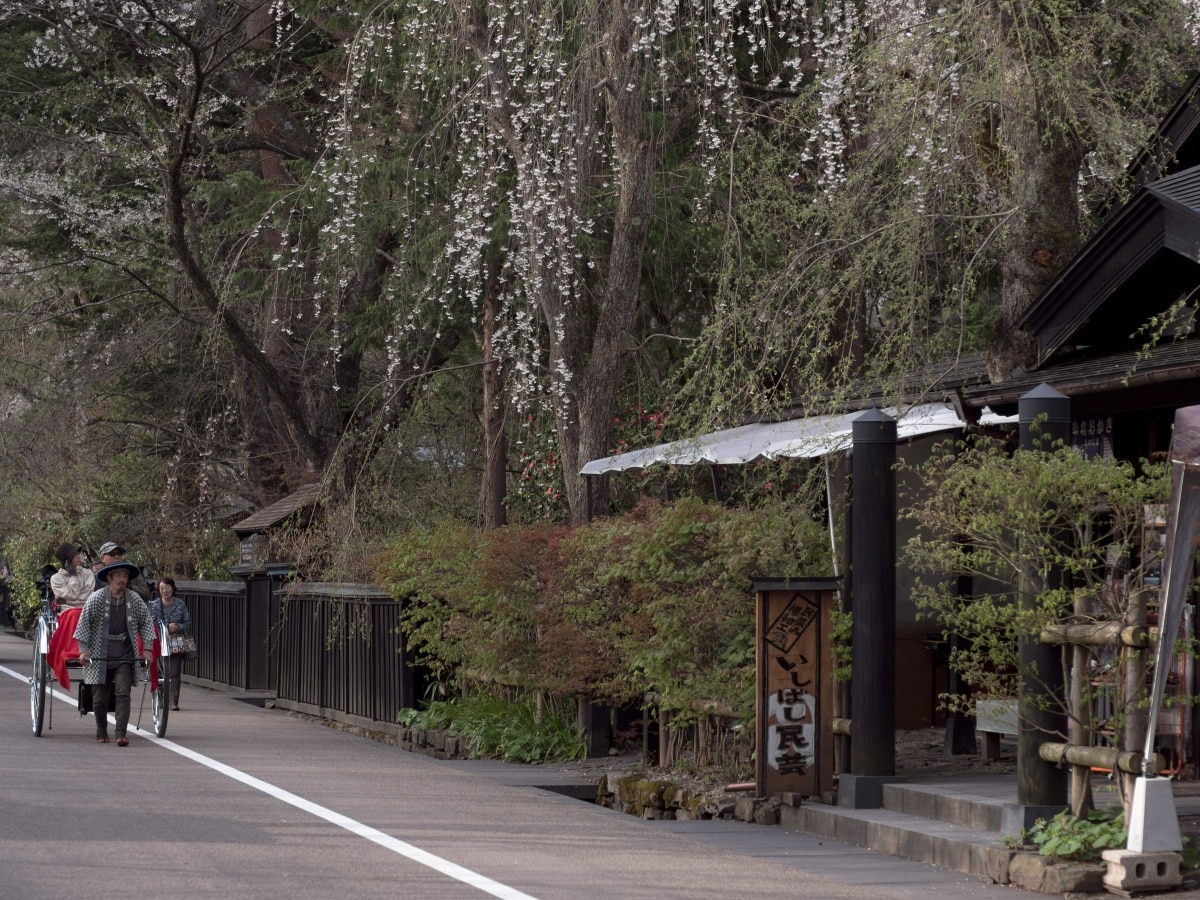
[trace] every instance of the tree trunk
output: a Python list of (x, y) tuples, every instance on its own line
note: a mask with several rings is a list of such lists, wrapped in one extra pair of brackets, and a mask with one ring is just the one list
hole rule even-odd
[[(642, 264), (652, 211), (654, 170), (658, 149), (648, 136), (640, 87), (645, 81), (643, 56), (634, 48), (633, 26), (620, 0), (612, 0), (612, 21), (605, 35), (601, 53), (605, 71), (605, 97), (617, 161), (618, 204), (613, 217), (613, 233), (602, 305), (592, 339), (590, 355), (576, 394), (579, 407), (579, 430), (576, 444), (563, 443), (564, 472), (572, 522), (586, 521), (588, 510), (586, 482), (578, 471), (589, 461), (607, 455), (611, 448), (614, 414), (630, 348), (629, 336), (639, 304)], [(592, 512), (602, 514), (608, 511), (608, 479), (598, 479), (593, 486)], [(640, 89), (627, 90), (629, 84)]]
[(1017, 24), (1004, 12), (999, 16), (1007, 59), (1005, 84), (1012, 86), (1003, 126), (1003, 137), (1011, 151), (1010, 189), (1014, 208), (1020, 210), (1013, 221), (1000, 265), (1003, 279), (997, 333), (986, 355), (989, 376), (995, 381), (1005, 377), (1016, 368), (1036, 362), (1038, 349), (1033, 336), (1017, 328), (1016, 322), (1078, 248), (1080, 228), (1078, 178), (1084, 154), (1082, 142), (1068, 129), (1069, 118), (1052, 86), (1039, 85), (1037, 72), (1029, 70), (1026, 60), (1030, 52), (1041, 58), (1051, 58), (1058, 48), (1050, 30), (1039, 31), (1031, 17)]
[(482, 340), (483, 360), (482, 411), (484, 466), (482, 492), (483, 523), (485, 528), (497, 528), (506, 524), (506, 510), (505, 506), (507, 461), (504, 429), (505, 411), (503, 392), (503, 376), (499, 362), (494, 355), (493, 342), (501, 300), (498, 279), (500, 266), (498, 258), (489, 263), (488, 277), (484, 292), (483, 329)]

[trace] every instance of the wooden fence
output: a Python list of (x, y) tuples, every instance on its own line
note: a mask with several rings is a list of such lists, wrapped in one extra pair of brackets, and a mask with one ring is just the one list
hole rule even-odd
[(183, 665), (186, 679), (213, 688), (274, 693), (277, 706), (379, 731), (395, 732), (397, 712), (415, 705), (413, 668), (399, 626), (401, 604), (371, 586), (342, 584), (281, 584), (277, 578), (264, 577), (235, 582), (179, 582), (177, 590), (191, 612), (199, 656)]
[(303, 584), (293, 585), (281, 596), (283, 613), (278, 631), (277, 648), (279, 674), (276, 705), (376, 730), (393, 731), (399, 710), (415, 706), (413, 671), (399, 628), (401, 605), (386, 594), (361, 585)]
[[(184, 663), (183, 672), (190, 680), (212, 687), (266, 690), (270, 687), (268, 678), (251, 676), (261, 673), (261, 663), (251, 664), (251, 657), (268, 653), (268, 629), (252, 627), (248, 586), (245, 582), (198, 582), (180, 581), (177, 586), (178, 594), (186, 603), (191, 616), (199, 653), (198, 658)], [(255, 616), (255, 625), (261, 616)]]

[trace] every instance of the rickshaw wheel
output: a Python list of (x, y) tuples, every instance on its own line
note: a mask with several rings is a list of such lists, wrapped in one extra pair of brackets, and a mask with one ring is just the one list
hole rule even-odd
[(44, 622), (39, 621), (35, 637), (32, 664), (32, 673), (30, 678), (31, 694), (31, 710), (32, 730), (34, 735), (41, 737), (46, 710), (46, 698), (48, 675), (48, 665), (46, 655), (42, 649), (45, 626)]
[(156, 661), (158, 668), (158, 685), (156, 690), (152, 692), (152, 709), (154, 733), (160, 738), (166, 735), (169, 712), (169, 686), (170, 676), (167, 662), (169, 658), (160, 656)]

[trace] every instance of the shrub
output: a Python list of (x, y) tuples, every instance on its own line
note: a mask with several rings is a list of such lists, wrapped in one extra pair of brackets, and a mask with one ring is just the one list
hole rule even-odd
[[(1147, 506), (1166, 503), (1168, 476), (1166, 465), (1143, 463), (1141, 467), (1110, 459), (1087, 460), (1072, 448), (1058, 448), (1052, 452), (1012, 451), (1002, 445), (983, 442), (975, 446), (947, 446), (919, 470), (920, 486), (907, 514), (922, 530), (903, 548), (907, 559), (924, 578), (913, 587), (918, 609), (941, 625), (946, 634), (955, 633), (969, 639), (969, 645), (955, 651), (950, 663), (974, 686), (995, 697), (1014, 696), (1018, 668), (1017, 639), (1038, 637), (1047, 626), (1071, 621), (1124, 622), (1142, 582), (1140, 540)], [(972, 575), (975, 589), (968, 601), (956, 594), (953, 575)], [(1042, 697), (1042, 702), (1070, 714), (1067, 696)], [(1016, 602), (1021, 588), (1032, 593), (1033, 603)], [(1109, 724), (1120, 727), (1125, 708)], [(1091, 703), (1089, 695), (1076, 702)]]
[(550, 707), (539, 710), (531, 698), (510, 700), (483, 692), (474, 692), (460, 699), (430, 702), (424, 710), (404, 710), (398, 718), (402, 725), (441, 730), (465, 740), (472, 758), (483, 757), (526, 763), (538, 763), (579, 759), (586, 755), (586, 746), (579, 737), (573, 716)]
[(688, 716), (701, 704), (749, 713), (753, 699), (753, 576), (826, 576), (831, 570), (826, 532), (802, 503), (770, 497), (752, 508), (733, 509), (691, 498), (668, 504), (646, 500), (627, 516), (606, 518), (584, 526), (520, 525), (485, 532), (449, 522), (397, 536), (376, 575), (404, 603), (403, 626), (418, 659), (447, 683), (470, 677), (554, 693), (588, 694), (617, 704), (639, 700), (650, 690), (657, 694), (661, 708)]
[(1023, 834), (1019, 844), (1036, 846), (1040, 855), (1078, 862), (1092, 862), (1100, 860), (1105, 849), (1124, 847), (1127, 839), (1124, 811), (1093, 811), (1081, 819), (1065, 810), (1049, 820), (1040, 819)]

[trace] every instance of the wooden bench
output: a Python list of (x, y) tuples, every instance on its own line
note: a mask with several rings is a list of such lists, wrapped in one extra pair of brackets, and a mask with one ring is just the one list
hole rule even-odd
[(1005, 699), (976, 700), (976, 730), (981, 736), (981, 755), (985, 763), (1000, 760), (1000, 743), (1001, 735), (1011, 735), (1015, 737), (1019, 732), (1017, 701), (1014, 697)]

